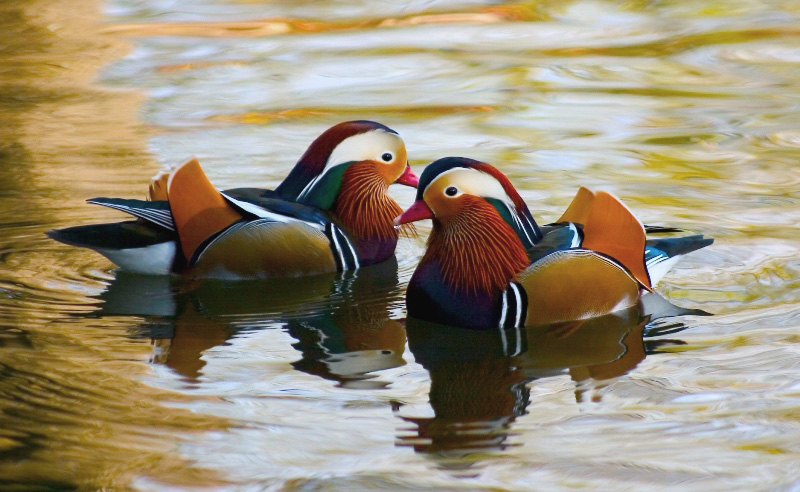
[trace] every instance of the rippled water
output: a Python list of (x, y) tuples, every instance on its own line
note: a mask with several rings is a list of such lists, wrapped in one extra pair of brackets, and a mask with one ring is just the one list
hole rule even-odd
[[(503, 2), (442, 0), (404, 2), (213, 0), (178, 2), (163, 0), (7, 0), (0, 4), (0, 410), (0, 488), (18, 490), (195, 487), (247, 490), (461, 489), (793, 490), (800, 482), (800, 236), (800, 5), (792, 0)], [(313, 137), (335, 122), (358, 118), (377, 119), (403, 134), (415, 168), (445, 155), (464, 155), (494, 163), (510, 176), (542, 222), (558, 217), (580, 185), (609, 189), (624, 199), (645, 223), (675, 225), (717, 237), (715, 245), (687, 257), (658, 287), (673, 304), (714, 313), (655, 319), (636, 310), (586, 323), (500, 333), (466, 332), (405, 322), (403, 294), (427, 234), (401, 243), (397, 263), (362, 273), (274, 283), (198, 283), (121, 274), (99, 255), (52, 242), (43, 235), (50, 228), (120, 219), (115, 212), (83, 203), (93, 196), (143, 197), (148, 179), (162, 167), (197, 156), (217, 186), (277, 185)], [(404, 207), (414, 198), (410, 189), (391, 189)]]

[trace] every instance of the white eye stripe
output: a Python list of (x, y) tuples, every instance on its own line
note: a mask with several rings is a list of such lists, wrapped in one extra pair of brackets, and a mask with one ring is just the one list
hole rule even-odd
[(515, 206), (503, 187), (501, 183), (492, 176), (476, 169), (461, 167), (455, 167), (443, 172), (428, 184), (423, 191), (423, 196), (432, 185), (444, 177), (450, 175), (456, 175), (452, 177), (453, 186), (458, 189), (459, 194), (464, 193), (487, 198), (495, 198), (505, 203), (510, 210), (517, 211)]
[(461, 167), (455, 167), (443, 172), (440, 174), (433, 180), (427, 185), (423, 191), (423, 194), (435, 183), (440, 179), (445, 176), (454, 172), (457, 171), (467, 170), (467, 168)]
[(301, 199), (309, 194), (317, 182), (333, 167), (348, 162), (368, 160), (376, 160), (384, 163), (381, 158), (383, 153), (391, 153), (394, 159), (398, 153), (387, 149), (396, 147), (398, 143), (402, 146), (402, 139), (395, 133), (390, 133), (380, 128), (348, 137), (338, 144), (331, 153), (322, 172), (309, 182), (297, 197)]
[(394, 159), (396, 152), (391, 148), (396, 148), (399, 139), (398, 135), (379, 129), (351, 136), (340, 142), (332, 152), (326, 164), (326, 170), (331, 167), (347, 162), (374, 159), (380, 159), (384, 153), (390, 153)]

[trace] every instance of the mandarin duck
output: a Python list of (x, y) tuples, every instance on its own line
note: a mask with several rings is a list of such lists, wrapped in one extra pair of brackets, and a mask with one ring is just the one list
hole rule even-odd
[(418, 179), (408, 166), (405, 145), (397, 133), (381, 124), (365, 121), (353, 121), (334, 126), (315, 140), (287, 177), (274, 191), (251, 188), (218, 191), (210, 182), (195, 159), (168, 173), (156, 176), (150, 185), (150, 201), (107, 198), (90, 199), (89, 203), (107, 206), (135, 216), (137, 220), (118, 223), (81, 226), (47, 232), (49, 237), (66, 244), (89, 248), (105, 256), (124, 270), (147, 274), (182, 273), (190, 276), (231, 279), (299, 276), (349, 270), (381, 262), (392, 256), (399, 236), (391, 221), (403, 210), (386, 193), (391, 183), (416, 186)]
[(701, 235), (647, 240), (645, 226), (612, 194), (581, 189), (558, 223), (539, 227), (522, 199), (509, 180), (492, 165), (467, 158), (447, 157), (430, 164), (422, 174), (415, 203), (394, 221), (398, 225), (431, 218), (433, 226), (425, 252), (408, 285), (406, 301), (409, 316), (438, 323), (473, 328), (496, 328), (544, 324), (595, 317), (630, 307), (638, 302), (642, 293), (650, 291), (679, 256), (711, 244), (714, 240)]

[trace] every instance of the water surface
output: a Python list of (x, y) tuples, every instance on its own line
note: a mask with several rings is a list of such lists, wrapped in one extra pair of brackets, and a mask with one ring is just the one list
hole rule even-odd
[[(790, 489), (800, 478), (800, 233), (800, 111), (800, 6), (790, 0), (505, 2), (444, 0), (411, 2), (211, 0), (194, 2), (146, 1), (8, 0), (0, 5), (0, 397), (0, 487), (24, 490), (202, 488), (229, 490), (482, 489), (739, 490)], [(463, 155), (494, 163), (512, 179), (541, 223), (556, 219), (581, 185), (614, 191), (647, 223), (671, 225), (715, 236), (716, 244), (685, 259), (660, 284), (657, 292), (677, 306), (714, 313), (661, 318), (635, 310), (585, 323), (506, 332), (472, 333), (405, 321), (404, 292), (427, 235), (400, 242), (397, 261), (369, 271), (286, 282), (201, 283), (123, 274), (97, 254), (50, 242), (43, 233), (52, 228), (122, 219), (116, 212), (83, 203), (93, 196), (144, 197), (147, 181), (161, 168), (197, 156), (217, 187), (276, 186), (312, 139), (335, 122), (360, 118), (376, 119), (404, 135), (415, 170), (443, 155)], [(413, 191), (395, 186), (390, 190), (403, 207), (412, 203)]]

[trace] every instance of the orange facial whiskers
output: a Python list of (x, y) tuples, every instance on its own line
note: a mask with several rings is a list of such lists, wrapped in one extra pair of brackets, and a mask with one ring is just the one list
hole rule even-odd
[(344, 173), (339, 193), (332, 210), (338, 217), (343, 225), (354, 237), (364, 239), (370, 238), (379, 239), (397, 239), (399, 233), (393, 226), (393, 219), (402, 213), (402, 209), (388, 194), (388, 185), (386, 180), (379, 172), (381, 164), (375, 162), (367, 161), (352, 165)]
[(494, 207), (481, 198), (470, 196), (462, 196), (463, 203), (458, 213), (443, 220), (435, 219), (434, 226), (429, 239), (428, 248), (420, 264), (435, 260), (440, 264), (444, 282), (458, 291), (468, 293), (483, 292), (488, 293), (504, 290), (511, 279), (520, 271), (528, 266), (529, 260), (522, 244), (514, 230), (500, 217)]

